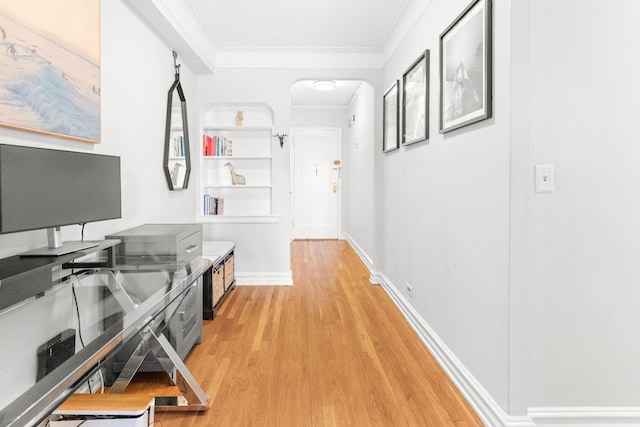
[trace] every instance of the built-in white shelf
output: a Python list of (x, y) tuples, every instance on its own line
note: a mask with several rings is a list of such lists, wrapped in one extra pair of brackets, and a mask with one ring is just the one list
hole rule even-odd
[[(227, 222), (252, 223), (279, 222), (279, 216), (273, 216), (273, 112), (267, 104), (224, 104), (208, 104), (203, 110), (201, 116), (201, 132), (202, 146), (199, 152), (199, 193), (197, 222)], [(227, 163), (231, 164), (235, 174), (244, 176), (245, 185), (232, 185), (232, 175)], [(204, 214), (206, 212), (223, 212), (217, 215)], [(239, 126), (237, 119), (240, 115), (242, 119)]]

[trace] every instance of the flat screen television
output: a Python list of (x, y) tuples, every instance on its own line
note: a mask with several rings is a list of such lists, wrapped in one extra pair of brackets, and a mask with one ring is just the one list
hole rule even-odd
[(41, 229), (47, 229), (48, 239), (48, 247), (28, 252), (22, 255), (45, 256), (60, 255), (88, 248), (97, 244), (86, 242), (61, 242), (60, 226), (86, 223), (121, 218), (121, 187), (120, 158), (116, 156), (0, 144), (0, 230), (2, 234)]

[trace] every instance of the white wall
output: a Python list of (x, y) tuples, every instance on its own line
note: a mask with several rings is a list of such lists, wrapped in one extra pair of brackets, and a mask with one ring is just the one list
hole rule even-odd
[(348, 116), (352, 120), (351, 126), (348, 130), (349, 137), (344, 149), (346, 153), (345, 174), (347, 178), (345, 182), (346, 189), (345, 193), (346, 223), (345, 230), (350, 240), (358, 245), (362, 257), (367, 258), (367, 263), (373, 264), (376, 257), (376, 246), (378, 242), (376, 230), (377, 200), (375, 166), (375, 159), (376, 151), (381, 147), (376, 139), (375, 90), (370, 84), (365, 83), (360, 86), (350, 105)]
[[(497, 53), (494, 62), (494, 117), (488, 120), (444, 135), (438, 133), (439, 65), (438, 61), (439, 35), (468, 4), (467, 0), (432, 0), (405, 39), (384, 67), (384, 86), (388, 88), (425, 49), (430, 49), (430, 139), (383, 155), (381, 167), (383, 178), (381, 201), (382, 260), (380, 269), (387, 279), (407, 300), (457, 358), (502, 408), (508, 408), (509, 298), (509, 63), (503, 53), (509, 51), (508, 9), (503, 0), (495, 0), (494, 49)], [(406, 292), (407, 282), (413, 287), (413, 297)]]
[(592, 2), (538, 0), (530, 2), (530, 53), (531, 75), (530, 98), (530, 171), (537, 164), (553, 164), (555, 168), (555, 192), (535, 194), (530, 188), (530, 258), (528, 343), (529, 353), (529, 404), (534, 407), (637, 406), (640, 399), (640, 342), (636, 338), (639, 324), (640, 279), (640, 191), (639, 144), (640, 86), (636, 71), (640, 68), (640, 3), (633, 0), (613, 0), (602, 7)]

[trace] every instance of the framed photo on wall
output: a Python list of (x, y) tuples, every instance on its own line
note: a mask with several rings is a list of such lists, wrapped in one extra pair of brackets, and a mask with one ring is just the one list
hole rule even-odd
[(97, 144), (100, 140), (100, 102), (101, 96), (100, 55), (100, 2), (81, 0), (0, 0), (0, 36), (2, 40), (3, 51), (0, 57), (0, 126), (14, 129), (67, 138)]
[(400, 96), (398, 86), (399, 88), (399, 82), (397, 79), (386, 92), (383, 96), (383, 152), (387, 152), (395, 150), (399, 148), (399, 130), (398, 126), (399, 122), (399, 102)]
[(474, 0), (453, 22), (440, 36), (440, 134), (492, 117), (492, 23), (491, 0)]
[(429, 73), (430, 51), (426, 50), (410, 66), (403, 75), (402, 143), (404, 145), (408, 145), (428, 139), (429, 131)]

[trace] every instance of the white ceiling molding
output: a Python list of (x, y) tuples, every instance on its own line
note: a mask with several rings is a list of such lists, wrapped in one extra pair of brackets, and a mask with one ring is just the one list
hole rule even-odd
[(185, 2), (171, 2), (164, 0), (123, 0), (123, 3), (129, 7), (169, 48), (178, 53), (180, 59), (184, 60), (197, 74), (206, 74), (213, 73), (215, 66), (215, 41), (210, 33), (205, 30), (209, 27), (203, 23), (204, 17), (196, 12)]
[(387, 62), (406, 36), (417, 20), (429, 4), (431, 0), (408, 0), (400, 16), (394, 18), (392, 30), (387, 34), (385, 34), (385, 38), (383, 42), (380, 46), (380, 50), (383, 61), (383, 66)]
[(223, 68), (381, 68), (383, 64), (383, 59), (381, 54), (377, 52), (339, 51), (312, 51), (308, 50), (302, 51), (260, 50), (254, 51), (225, 50), (216, 52), (216, 68)]

